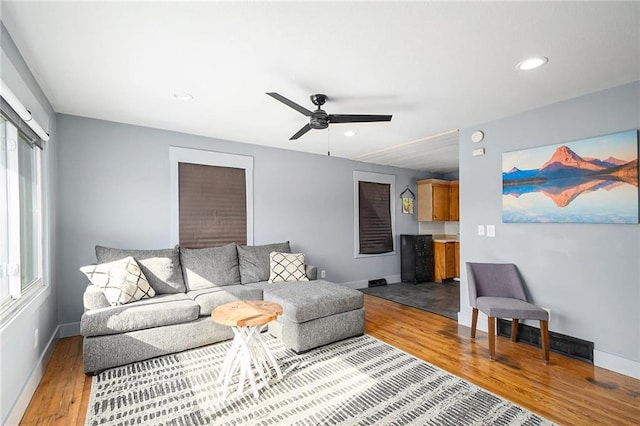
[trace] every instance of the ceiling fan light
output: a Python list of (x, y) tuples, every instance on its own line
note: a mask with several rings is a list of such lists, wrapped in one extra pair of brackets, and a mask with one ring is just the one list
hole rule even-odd
[(547, 57), (530, 57), (518, 63), (516, 66), (517, 69), (523, 71), (527, 71), (535, 69), (549, 62)]

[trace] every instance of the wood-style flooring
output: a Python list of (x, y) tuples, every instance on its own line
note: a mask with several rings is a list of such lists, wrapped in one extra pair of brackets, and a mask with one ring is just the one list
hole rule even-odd
[[(487, 334), (479, 331), (475, 342), (469, 338), (470, 330), (450, 319), (373, 296), (365, 295), (366, 333), (390, 344), (526, 408), (558, 424), (571, 425), (640, 425), (640, 381), (551, 352), (550, 365), (545, 366), (542, 361), (540, 349), (521, 343), (513, 343), (508, 338), (496, 337), (497, 362), (489, 361)], [(82, 344), (79, 336), (59, 340), (52, 358), (22, 420), (23, 425), (83, 425), (86, 414), (92, 377), (84, 376), (82, 366)]]

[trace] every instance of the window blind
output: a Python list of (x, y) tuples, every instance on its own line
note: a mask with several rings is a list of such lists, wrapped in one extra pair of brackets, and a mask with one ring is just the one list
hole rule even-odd
[(234, 242), (246, 246), (247, 234), (246, 193), (245, 170), (240, 168), (212, 166), (179, 162), (178, 167), (179, 213), (179, 244), (184, 247), (191, 248), (215, 247)]
[(360, 181), (358, 183), (359, 191), (359, 237), (360, 245), (359, 249), (361, 254), (378, 254), (392, 252), (393, 248), (392, 227), (390, 205), (390, 191), (391, 185), (379, 183)]

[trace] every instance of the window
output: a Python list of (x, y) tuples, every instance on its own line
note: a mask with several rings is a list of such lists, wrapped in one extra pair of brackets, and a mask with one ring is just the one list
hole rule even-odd
[(43, 284), (42, 204), (41, 151), (12, 123), (0, 117), (0, 130), (2, 141), (0, 152), (0, 161), (2, 168), (0, 175), (0, 198), (2, 205), (0, 212), (0, 221), (2, 225), (2, 232), (0, 236), (0, 303), (3, 312), (14, 301), (21, 298), (31, 289)]
[(218, 246), (234, 241), (243, 244), (253, 244), (253, 157), (186, 148), (170, 147), (171, 189), (171, 243), (193, 248)]
[(394, 248), (395, 220), (394, 210), (395, 206), (393, 194), (395, 193), (395, 176), (375, 173), (354, 171), (355, 226), (355, 257), (362, 257), (395, 254)]
[(247, 244), (246, 186), (244, 169), (228, 167), (223, 167), (179, 162), (178, 166), (179, 206), (179, 245), (190, 248), (214, 247), (234, 242), (243, 245)]

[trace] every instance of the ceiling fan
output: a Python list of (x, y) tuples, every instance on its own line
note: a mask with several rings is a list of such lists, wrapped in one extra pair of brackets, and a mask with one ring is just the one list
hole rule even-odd
[(310, 118), (310, 122), (304, 126), (289, 139), (292, 140), (297, 139), (312, 129), (326, 129), (332, 123), (378, 122), (391, 121), (392, 115), (374, 115), (340, 114), (328, 114), (320, 108), (327, 101), (327, 96), (323, 94), (314, 94), (310, 96), (311, 102), (318, 107), (315, 111), (311, 111), (296, 103), (275, 92), (267, 92), (266, 94), (283, 103)]

